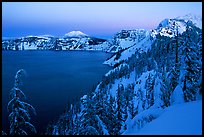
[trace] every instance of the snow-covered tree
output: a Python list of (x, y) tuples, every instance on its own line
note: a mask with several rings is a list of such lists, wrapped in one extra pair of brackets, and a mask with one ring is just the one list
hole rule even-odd
[(115, 99), (110, 95), (109, 103), (108, 104), (107, 109), (109, 113), (108, 112), (107, 119), (108, 117), (106, 126), (110, 135), (116, 135), (115, 129), (116, 125), (116, 118), (115, 114), (116, 112), (116, 108), (115, 110), (116, 106), (115, 108), (116, 104)]
[(140, 84), (136, 94), (137, 98), (136, 111), (136, 113), (138, 113), (142, 112), (145, 108), (145, 102), (146, 104), (144, 94), (142, 90)]
[(122, 126), (124, 125), (125, 120), (123, 116), (124, 112), (124, 108), (123, 105), (124, 107), (123, 100), (124, 86), (121, 84), (118, 85), (116, 100), (117, 107), (116, 110), (116, 124), (115, 131), (116, 135), (120, 135), (121, 133)]
[(185, 55), (184, 59), (185, 63), (185, 68), (184, 66), (185, 73), (183, 79), (183, 87), (184, 97), (185, 101), (192, 101), (196, 100), (196, 95), (199, 90), (199, 85), (198, 83), (200, 71), (202, 67), (201, 63), (200, 65), (199, 57), (197, 52), (199, 51), (197, 43), (196, 43), (199, 36), (197, 32), (194, 31), (196, 30), (192, 28), (192, 22), (188, 21), (190, 22), (187, 22), (187, 27), (186, 31), (184, 35), (186, 39), (185, 38), (184, 49), (184, 55)]
[(154, 104), (154, 83), (155, 79), (154, 79), (153, 75), (152, 75), (149, 73), (148, 77), (145, 84), (146, 91), (146, 95), (147, 107), (148, 108)]
[(27, 135), (29, 130), (28, 130), (29, 128), (32, 132), (36, 133), (36, 129), (35, 128), (30, 122), (31, 117), (29, 113), (29, 109), (30, 110), (35, 114), (36, 114), (34, 107), (24, 101), (26, 96), (20, 88), (20, 86), (22, 83), (22, 77), (25, 72), (23, 69), (21, 69), (16, 73), (15, 78), (14, 86), (12, 89), (10, 93), (10, 100), (7, 107), (9, 112), (10, 112), (9, 116), (10, 126), (10, 135)]
[(170, 101), (171, 93), (170, 84), (169, 80), (167, 76), (166, 68), (164, 68), (162, 74), (161, 81), (162, 79), (161, 84), (161, 86), (160, 91), (161, 89), (161, 93), (160, 97), (161, 95), (161, 101), (162, 99), (163, 103), (162, 107), (166, 107), (170, 106)]
[(81, 135), (100, 135), (98, 134), (102, 133), (102, 128), (99, 121), (98, 120), (98, 116), (97, 118), (96, 112), (94, 108), (93, 101), (92, 99), (93, 95), (92, 93), (91, 93), (87, 95), (84, 103), (84, 109), (82, 110), (82, 114), (80, 118), (81, 122), (81, 125), (79, 133)]
[(126, 90), (126, 104), (129, 112), (131, 116), (131, 118), (134, 118), (136, 114), (135, 103), (135, 99), (134, 88), (134, 84), (128, 84)]
[(174, 37), (175, 41), (174, 47), (175, 49), (174, 53), (175, 51), (175, 55), (174, 59), (175, 57), (175, 62), (170, 72), (171, 75), (170, 80), (171, 81), (170, 84), (171, 84), (170, 89), (172, 93), (176, 87), (179, 83), (180, 69), (180, 64), (181, 66), (179, 58), (179, 52), (178, 50), (180, 46), (180, 37), (178, 33), (178, 26), (176, 30), (176, 33), (177, 31), (175, 38)]

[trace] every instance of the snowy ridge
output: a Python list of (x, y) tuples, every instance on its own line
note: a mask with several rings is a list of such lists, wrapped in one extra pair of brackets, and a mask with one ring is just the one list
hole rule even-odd
[(158, 27), (154, 30), (151, 31), (156, 35), (159, 34), (162, 36), (174, 37), (176, 34), (177, 29), (178, 29), (178, 33), (181, 34), (185, 31), (186, 31), (187, 22), (190, 21), (192, 21), (194, 25), (200, 28), (201, 30), (202, 28), (202, 17), (191, 14), (188, 14), (184, 16), (180, 16), (173, 19), (165, 19), (159, 23)]

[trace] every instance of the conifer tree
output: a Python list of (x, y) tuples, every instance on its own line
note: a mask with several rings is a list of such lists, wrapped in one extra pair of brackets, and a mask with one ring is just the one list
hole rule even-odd
[(145, 84), (146, 92), (146, 96), (147, 106), (148, 104), (147, 108), (148, 108), (154, 104), (154, 80), (153, 76), (149, 73), (148, 77)]
[(109, 103), (108, 104), (107, 109), (109, 113), (107, 116), (108, 120), (107, 118), (107, 122), (106, 126), (110, 135), (116, 135), (116, 131), (115, 133), (116, 129), (115, 131), (116, 125), (116, 116), (115, 115), (116, 111), (115, 106), (116, 106), (115, 99), (110, 95)]
[(134, 90), (134, 84), (128, 84), (127, 88), (126, 89), (126, 102), (127, 108), (131, 116), (132, 119), (136, 114), (135, 113), (135, 106), (134, 101), (135, 97)]
[(21, 91), (20, 86), (22, 83), (22, 77), (25, 72), (23, 69), (21, 69), (16, 73), (15, 78), (14, 86), (12, 89), (10, 93), (10, 100), (7, 107), (9, 112), (10, 112), (9, 116), (10, 126), (10, 135), (27, 135), (29, 130), (28, 130), (29, 128), (32, 132), (36, 133), (36, 129), (35, 128), (30, 122), (31, 117), (29, 113), (29, 109), (30, 110), (35, 114), (36, 114), (35, 109), (29, 104), (24, 101), (26, 97), (22, 90)]
[(161, 93), (161, 99), (163, 102), (163, 103), (162, 107), (166, 107), (170, 106), (170, 100), (171, 94), (170, 83), (166, 73), (166, 67), (164, 67), (162, 74), (161, 81), (162, 79), (161, 84), (161, 89), (160, 87)]
[(199, 57), (197, 52), (199, 51), (197, 45), (196, 40), (196, 36), (199, 37), (197, 32), (195, 32), (195, 29), (192, 29), (192, 23), (190, 20), (187, 24), (185, 35), (184, 51), (185, 56), (184, 61), (185, 59), (185, 64), (184, 71), (185, 69), (185, 74), (183, 78), (183, 86), (184, 98), (186, 102), (196, 100), (196, 95), (199, 89), (199, 85), (198, 83), (200, 68), (202, 67), (200, 63), (199, 65)]
[(176, 87), (177, 86), (179, 82), (180, 70), (180, 64), (178, 52), (179, 46), (179, 38), (178, 29), (178, 25), (176, 29), (176, 34), (175, 39), (176, 43), (174, 44), (175, 46), (175, 58), (174, 56), (175, 60), (175, 63), (170, 73), (172, 74), (170, 75), (172, 75), (170, 79), (171, 79), (171, 84), (170, 82), (171, 86), (171, 92), (173, 92)]
[(124, 121), (123, 114), (124, 114), (123, 107), (124, 103), (123, 105), (123, 99), (124, 87), (121, 83), (120, 85), (119, 83), (116, 97), (116, 102), (117, 106), (116, 111), (116, 126), (115, 131), (116, 135), (120, 135), (121, 133), (120, 131), (123, 125), (125, 120)]
[(92, 96), (93, 97), (92, 93), (91, 92), (90, 94), (88, 94), (84, 103), (84, 108), (82, 112), (82, 114), (80, 118), (82, 125), (81, 123), (80, 131), (80, 135), (98, 135), (102, 132), (101, 130), (101, 126), (96, 115), (95, 109), (94, 108)]

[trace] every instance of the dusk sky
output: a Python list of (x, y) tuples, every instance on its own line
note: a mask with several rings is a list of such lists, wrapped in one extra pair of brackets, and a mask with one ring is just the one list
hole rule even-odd
[(190, 13), (202, 16), (202, 2), (58, 2), (60, 3), (54, 2), (2, 2), (2, 33), (3, 37), (18, 37), (30, 35), (40, 35), (49, 34), (55, 36), (62, 36), (67, 33), (74, 30), (78, 30), (83, 32), (89, 35), (104, 38), (110, 38), (117, 32), (123, 29), (136, 29), (138, 28), (149, 29), (147, 30), (156, 28), (161, 21), (166, 18), (174, 18), (179, 16), (183, 16)]

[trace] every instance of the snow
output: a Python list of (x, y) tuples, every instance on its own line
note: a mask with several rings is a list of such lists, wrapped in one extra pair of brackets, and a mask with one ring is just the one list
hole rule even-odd
[[(111, 58), (103, 63), (104, 64), (111, 65), (109, 66), (114, 66), (115, 64), (120, 62), (121, 61), (126, 60), (134, 54), (137, 49), (140, 53), (145, 52), (149, 51), (147, 50), (150, 49), (153, 42), (153, 40), (150, 40), (151, 35), (149, 31), (146, 31), (144, 35), (146, 36), (141, 40), (139, 41), (137, 38), (137, 41), (133, 41), (121, 40), (120, 45), (121, 47), (125, 48), (130, 47), (122, 52), (120, 57), (118, 58), (120, 59), (115, 60), (116, 56), (116, 55)], [(137, 42), (138, 40), (139, 42)]]
[(141, 129), (139, 130), (135, 127), (132, 128), (132, 130), (127, 131), (123, 134), (129, 134), (150, 135), (201, 135), (202, 133), (202, 100), (197, 100), (199, 101), (194, 101), (186, 103), (177, 104), (164, 109), (164, 112), (157, 118), (151, 122), (147, 124)]
[(47, 39), (50, 37), (55, 37), (53, 35), (45, 34), (43, 35), (29, 35), (25, 37), (21, 37), (22, 39), (26, 38), (30, 38), (34, 37), (38, 38)]
[[(86, 95), (83, 96), (83, 98), (82, 96), (80, 100), (82, 104), (80, 105), (80, 109), (83, 110), (84, 108), (84, 104), (86, 101), (88, 96)], [(82, 111), (81, 110), (81, 112), (82, 112)]]
[(148, 75), (150, 75), (151, 74), (153, 78), (155, 74), (155, 72), (156, 71), (153, 70), (149, 71), (143, 72), (141, 76), (137, 79), (136, 83), (140, 83), (141, 84), (136, 84), (135, 89), (136, 92), (140, 87), (141, 89), (141, 90), (145, 92), (146, 91), (145, 86), (146, 81), (148, 77)]
[[(134, 29), (130, 30), (122, 30), (115, 34), (113, 38), (114, 39), (110, 39), (105, 42), (102, 43), (101, 46), (105, 51), (115, 53), (123, 49), (127, 49), (134, 46), (136, 44), (140, 42), (144, 39), (150, 35), (149, 31), (144, 29)], [(127, 37), (123, 35), (128, 35)], [(115, 62), (119, 62), (118, 60)]]
[(81, 99), (82, 100), (86, 100), (87, 96), (88, 95), (84, 95)]
[[(135, 83), (135, 71), (134, 71), (130, 73), (130, 75), (129, 79), (124, 77), (119, 79), (116, 79), (110, 90), (110, 94), (112, 97), (116, 97), (116, 92), (118, 88), (118, 84), (121, 84), (122, 83), (124, 87), (127, 87), (128, 83), (129, 84)], [(154, 77), (155, 73), (155, 72), (156, 71), (153, 70), (149, 71), (142, 73), (142, 75), (138, 78), (136, 83), (140, 81), (141, 84), (137, 84), (135, 85), (134, 90), (137, 91), (140, 87), (141, 89), (141, 90), (145, 92), (146, 91), (145, 86), (146, 79), (147, 79), (149, 74), (151, 73)], [(109, 72), (105, 75), (107, 75), (111, 72)], [(120, 66), (123, 65), (122, 63)]]
[[(185, 31), (186, 31), (186, 24), (184, 22), (174, 19), (168, 19), (168, 22), (167, 20), (166, 22), (167, 19), (166, 19), (160, 23), (156, 30), (156, 34), (158, 34), (158, 32), (161, 36), (174, 37), (176, 33), (177, 29), (178, 26), (178, 33), (181, 34)], [(166, 23), (163, 23), (164, 22)], [(162, 26), (163, 25), (165, 26)]]
[(182, 89), (180, 85), (177, 85), (177, 86), (173, 92), (171, 96), (171, 104), (177, 104), (184, 103), (184, 97)]
[(131, 40), (123, 39), (121, 40), (120, 41), (120, 47), (124, 48), (122, 49), (128, 48), (134, 45), (135, 42)]
[(158, 29), (162, 26), (163, 27), (167, 27), (169, 23), (169, 19), (165, 19), (163, 20), (162, 20), (157, 28)]
[(66, 34), (65, 33), (65, 37), (75, 37), (88, 36), (88, 35), (80, 31), (72, 31), (70, 32)]
[(118, 84), (121, 84), (122, 83), (125, 88), (128, 84), (132, 84), (133, 83), (135, 78), (135, 74), (134, 71), (130, 73), (130, 78), (129, 79), (124, 77), (119, 79), (117, 79), (113, 82), (115, 83), (113, 84), (111, 89), (110, 90), (110, 94), (112, 97), (116, 97), (116, 93), (118, 88)]
[(160, 34), (166, 36), (172, 37), (175, 36), (168, 33), (169, 32), (173, 32), (177, 29), (175, 28), (178, 27), (178, 33), (182, 34), (185, 30), (186, 32), (186, 27), (184, 22), (174, 19), (166, 19), (162, 21), (157, 28), (158, 31), (160, 28)]
[(181, 22), (176, 22), (176, 24), (178, 27), (178, 33), (182, 34), (185, 30), (186, 32), (186, 26)]
[(108, 65), (113, 66), (117, 63), (119, 63), (119, 60), (113, 60), (117, 57), (116, 56), (115, 54), (113, 57), (103, 62), (103, 64), (104, 64)]
[(161, 96), (161, 89), (160, 91), (161, 87), (161, 82), (162, 82), (160, 78), (158, 76), (155, 78), (154, 93), (154, 107), (158, 107), (162, 105), (163, 103), (160, 96)]
[(189, 20), (193, 22), (193, 24), (201, 29), (202, 29), (202, 18), (203, 17), (192, 14), (187, 14), (187, 15), (174, 18), (175, 19), (165, 19), (159, 23), (158, 27), (154, 30), (152, 30), (154, 35), (156, 34), (160, 34), (162, 36), (173, 37), (175, 36), (177, 27), (178, 27), (178, 33), (182, 34), (185, 30), (186, 32), (186, 24)]
[(164, 111), (162, 108), (158, 108), (152, 107), (148, 109), (143, 111), (143, 112), (140, 113), (136, 116), (129, 122), (127, 126), (127, 130), (122, 134), (126, 135), (137, 134), (144, 125), (145, 127), (145, 123), (146, 124), (144, 119), (148, 119), (149, 117), (153, 117), (153, 119), (154, 119), (160, 116)]
[(28, 44), (27, 42), (23, 42), (24, 48), (24, 50), (37, 50), (37, 45), (33, 44)]

